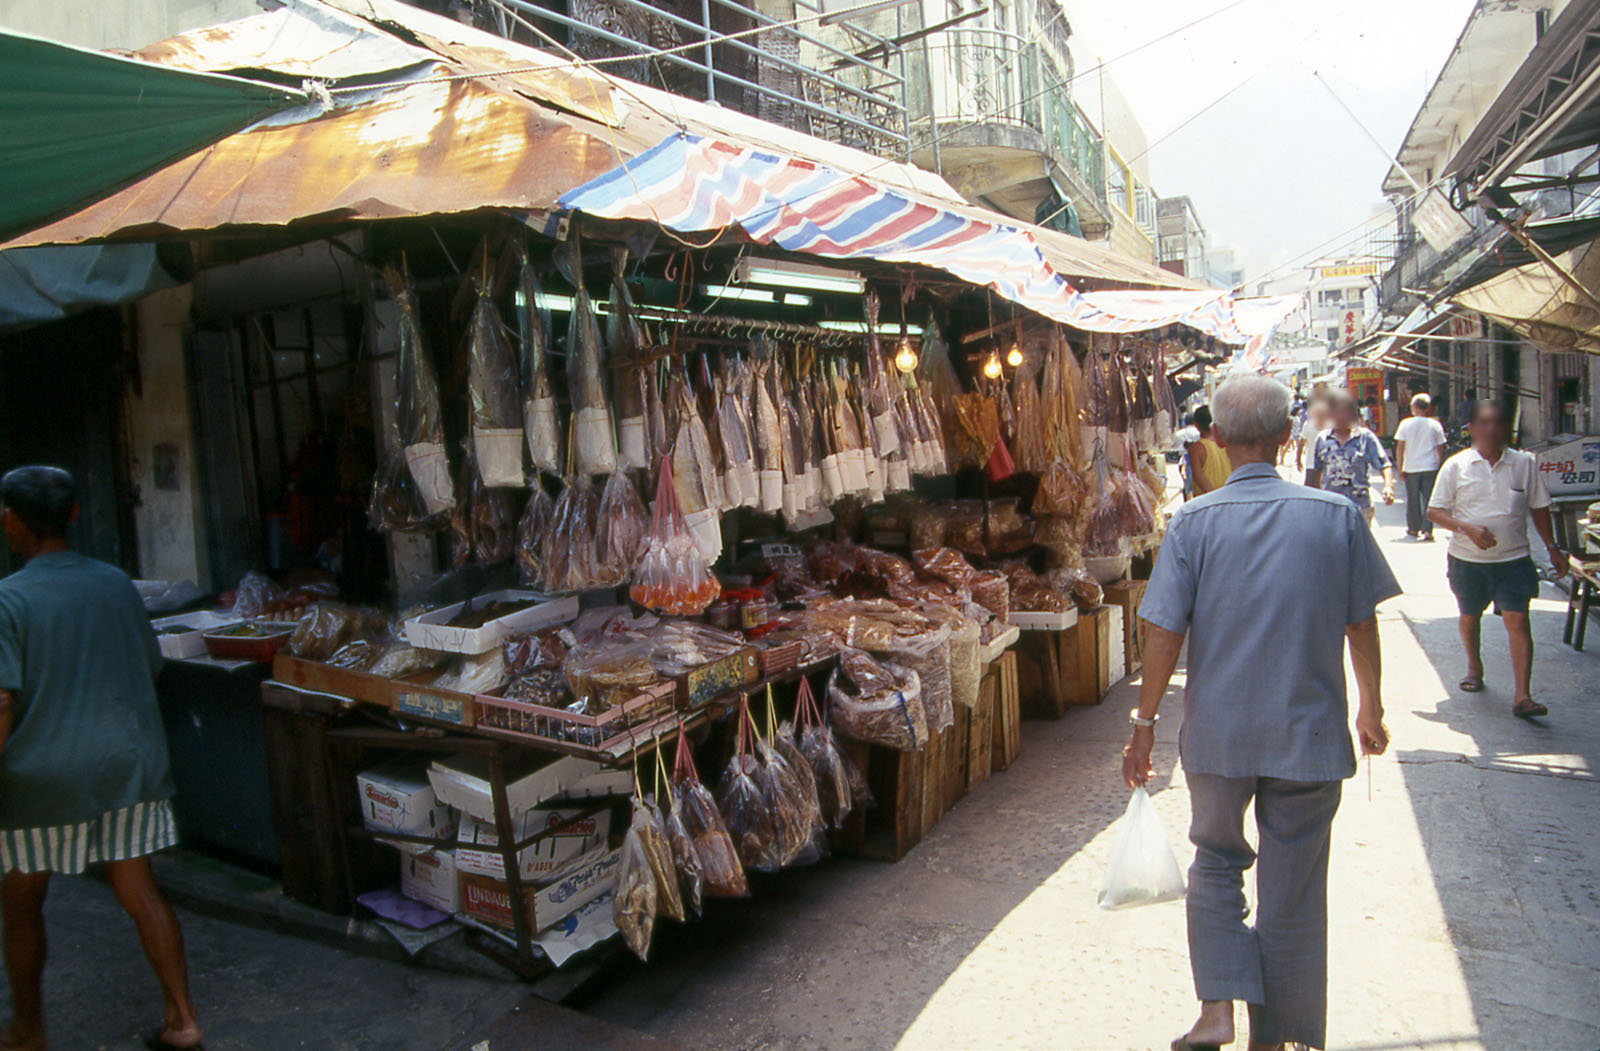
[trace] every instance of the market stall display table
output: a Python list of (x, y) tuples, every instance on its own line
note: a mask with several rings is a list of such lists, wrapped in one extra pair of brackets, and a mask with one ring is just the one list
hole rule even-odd
[[(1016, 649), (1024, 713), (1027, 717), (1060, 719), (1070, 706), (1099, 704), (1113, 680), (1111, 630), (1114, 606), (1104, 605), (1095, 610), (1081, 613), (1070, 627), (1056, 631), (1024, 631)], [(1120, 669), (1114, 678), (1122, 677)]]

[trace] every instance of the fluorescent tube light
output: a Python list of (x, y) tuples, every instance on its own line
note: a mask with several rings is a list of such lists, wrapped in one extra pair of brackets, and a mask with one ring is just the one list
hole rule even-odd
[(860, 295), (865, 289), (865, 279), (856, 271), (765, 259), (746, 259), (737, 266), (732, 279), (740, 283), (763, 285), (785, 289), (804, 289)]

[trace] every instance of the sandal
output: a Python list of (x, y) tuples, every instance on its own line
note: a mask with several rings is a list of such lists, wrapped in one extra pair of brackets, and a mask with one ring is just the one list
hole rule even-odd
[(1548, 707), (1529, 698), (1527, 698), (1513, 706), (1513, 713), (1516, 717), (1527, 719), (1544, 717), (1549, 714)]
[(1481, 692), (1485, 689), (1483, 676), (1481, 675), (1469, 675), (1465, 677), (1460, 681), (1459, 686), (1464, 692), (1471, 693)]
[(1189, 1040), (1187, 1034), (1173, 1040), (1170, 1046), (1173, 1051), (1219, 1051), (1222, 1045), (1217, 1043), (1194, 1043)]

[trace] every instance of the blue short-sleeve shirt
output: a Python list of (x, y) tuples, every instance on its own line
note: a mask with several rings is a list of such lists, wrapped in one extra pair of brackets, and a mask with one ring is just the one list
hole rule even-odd
[(1139, 614), (1156, 627), (1188, 635), (1187, 681), (1179, 750), (1186, 771), (1232, 777), (1266, 776), (1301, 781), (1327, 781), (1352, 776), (1357, 768), (1349, 725), (1343, 653), (1346, 626), (1371, 619), (1378, 604), (1401, 591), (1370, 530), (1350, 500), (1283, 480), (1269, 464), (1248, 464), (1234, 470), (1226, 486), (1183, 505), (1169, 524)]
[(166, 740), (152, 677), (162, 661), (146, 612), (128, 577), (116, 568), (70, 551), (35, 556), (20, 570), (0, 581), (0, 688), (13, 694), (13, 724), (0, 760), (0, 829), (44, 828), (87, 821), (111, 810), (173, 796)]
[(1317, 437), (1313, 452), (1311, 470), (1321, 471), (1320, 488), (1343, 495), (1362, 508), (1370, 507), (1370, 471), (1381, 472), (1391, 464), (1377, 436), (1365, 427), (1353, 428), (1349, 438), (1341, 442), (1332, 429), (1324, 431)]

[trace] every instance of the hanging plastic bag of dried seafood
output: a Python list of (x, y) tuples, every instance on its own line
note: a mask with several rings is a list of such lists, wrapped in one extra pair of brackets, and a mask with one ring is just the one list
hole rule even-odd
[(718, 789), (718, 806), (744, 869), (773, 873), (783, 866), (785, 859), (772, 809), (757, 779), (762, 765), (756, 756), (753, 741), (755, 736), (748, 709), (747, 699), (741, 695), (736, 749)]
[(690, 838), (700, 862), (703, 896), (740, 898), (749, 896), (747, 881), (735, 846), (716, 803), (709, 790), (700, 781), (686, 737), (680, 724), (673, 775), (673, 811)]
[(577, 472), (581, 475), (609, 474), (617, 470), (617, 456), (610, 401), (605, 376), (605, 357), (601, 334), (585, 284), (579, 240), (575, 234), (564, 252), (558, 252), (556, 259), (563, 275), (575, 289), (567, 340), (568, 390), (571, 401)]
[(658, 893), (649, 855), (640, 834), (637, 819), (625, 835), (622, 847), (613, 907), (613, 918), (627, 945), (642, 960), (646, 960), (652, 937), (658, 902)]
[(384, 276), (399, 309), (399, 348), (396, 367), (396, 421), (404, 458), (428, 515), (443, 515), (454, 508), (455, 497), (444, 440), (444, 432), (436, 374), (423, 342), (417, 312), (415, 293), (406, 272), (392, 268), (385, 269)]
[(519, 342), (523, 425), (531, 463), (536, 472), (560, 473), (562, 446), (560, 424), (548, 368), (548, 357), (552, 342), (552, 328), (549, 315), (543, 304), (543, 294), (525, 248), (519, 244), (517, 248), (519, 262), (516, 313)]

